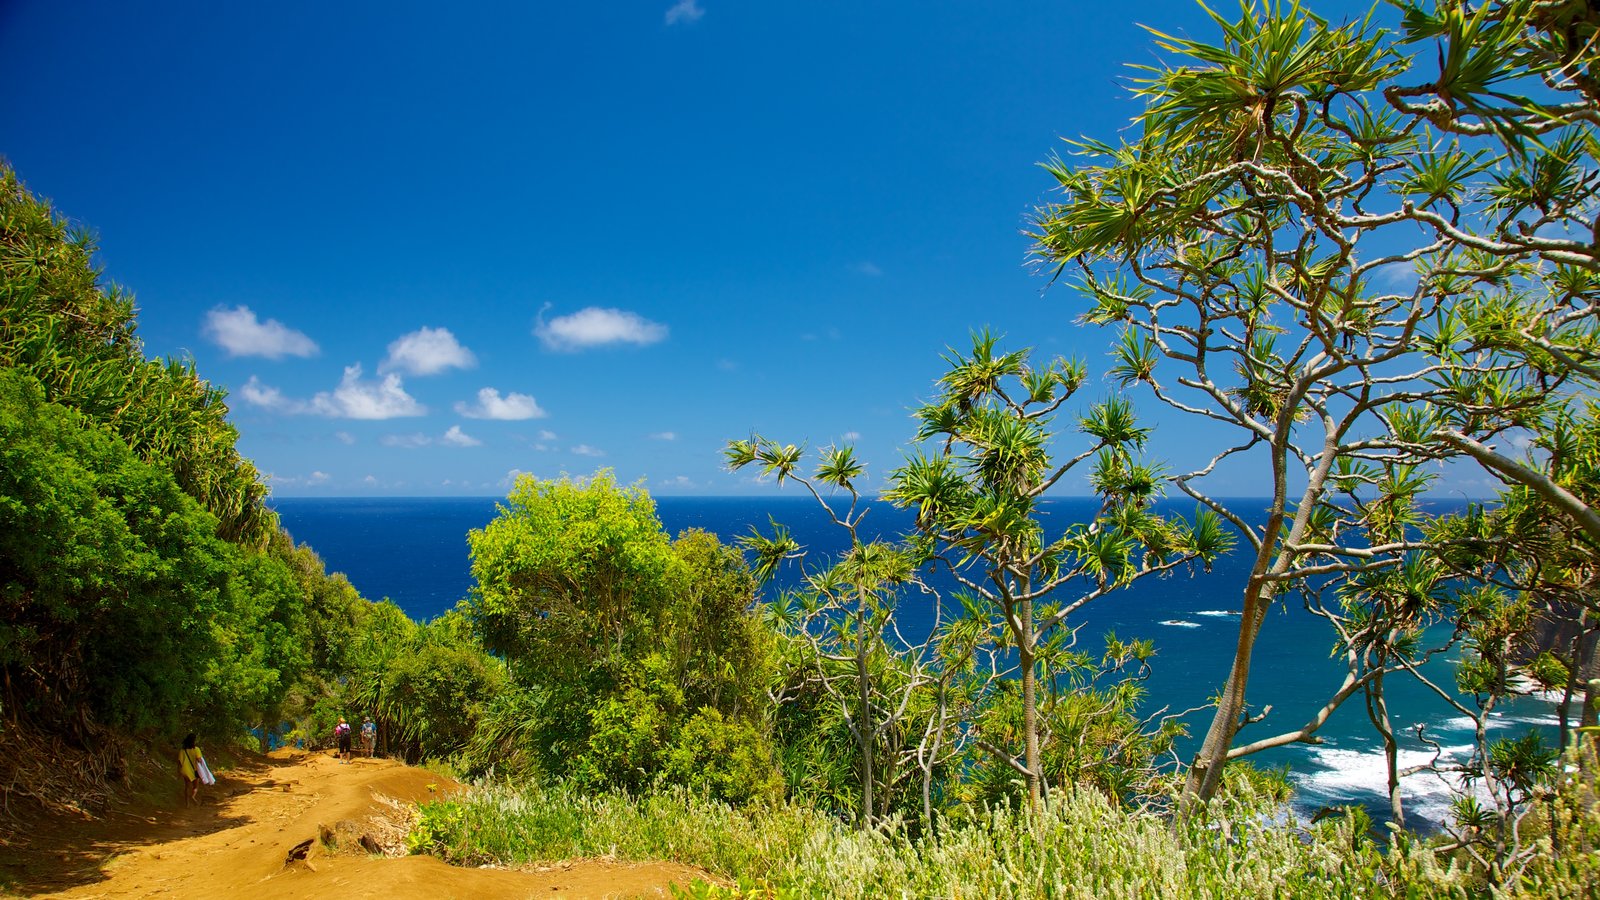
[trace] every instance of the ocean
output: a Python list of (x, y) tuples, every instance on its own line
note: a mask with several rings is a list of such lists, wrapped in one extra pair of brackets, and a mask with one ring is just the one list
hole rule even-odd
[[(497, 513), (497, 498), (277, 498), (271, 503), (294, 538), (315, 548), (331, 571), (343, 572), (365, 597), (390, 599), (414, 618), (429, 619), (451, 609), (472, 587), (466, 537), (468, 530), (485, 526)], [(1247, 561), (1238, 553), (1219, 561), (1210, 573), (1179, 573), (1145, 581), (1089, 605), (1073, 617), (1080, 649), (1098, 651), (1108, 630), (1122, 639), (1152, 638), (1157, 652), (1147, 685), (1146, 716), (1164, 707), (1172, 714), (1205, 704), (1224, 682), (1234, 646)], [(1281, 604), (1269, 616), (1255, 651), (1250, 692), (1254, 712), (1271, 705), (1269, 718), (1240, 732), (1241, 744), (1303, 725), (1341, 682), (1343, 666), (1332, 654), (1334, 636), (1326, 623), (1296, 605)], [(1325, 805), (1360, 803), (1382, 821), (1387, 815), (1382, 748), (1358, 698), (1349, 701), (1322, 727), (1323, 744), (1294, 744), (1255, 755), (1258, 765), (1287, 766), (1297, 787), (1296, 808), (1306, 816)], [(658, 513), (668, 533), (699, 527), (731, 542), (755, 527), (770, 531), (769, 518), (784, 524), (807, 551), (807, 561), (821, 562), (844, 547), (848, 540), (809, 496), (655, 498)], [(1411, 679), (1390, 678), (1391, 715), (1402, 742), (1401, 766), (1426, 762), (1433, 753), (1411, 735), (1413, 723), (1426, 724), (1426, 735), (1461, 760), (1472, 751), (1473, 723)], [(1428, 830), (1447, 815), (1453, 787), (1432, 776), (1415, 776), (1405, 782), (1408, 824)], [(1529, 696), (1504, 705), (1492, 721), (1498, 732), (1517, 733), (1530, 726), (1544, 729), (1554, 744), (1554, 706), (1547, 699)], [(864, 533), (891, 537), (909, 528), (910, 514), (876, 503), (865, 521)], [(1043, 505), (1047, 523), (1082, 521), (1093, 512), (1092, 499), (1059, 499)], [(902, 602), (901, 614), (911, 628), (931, 620), (930, 603), (913, 598)], [(1189, 714), (1189, 754), (1209, 723), (1209, 711)], [(1429, 675), (1439, 684), (1453, 684), (1449, 660), (1436, 660)], [(795, 583), (800, 570), (794, 566), (767, 590)]]

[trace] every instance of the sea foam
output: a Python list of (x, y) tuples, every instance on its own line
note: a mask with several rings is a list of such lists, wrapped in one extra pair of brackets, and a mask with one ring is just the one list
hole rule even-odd
[[(1388, 808), (1386, 759), (1382, 750), (1360, 750), (1321, 746), (1307, 751), (1313, 766), (1291, 772), (1290, 777), (1298, 787), (1296, 807), (1303, 813), (1311, 813), (1325, 805), (1360, 803), (1380, 813)], [(1439, 827), (1449, 819), (1452, 801), (1468, 792), (1457, 772), (1421, 772), (1401, 779), (1401, 793), (1409, 826), (1426, 830)], [(1473, 753), (1473, 744), (1444, 745), (1437, 765), (1446, 766), (1466, 763)], [(1434, 762), (1434, 751), (1401, 749), (1396, 757), (1400, 769)], [(1470, 792), (1487, 803), (1489, 798), (1481, 782), (1472, 786)]]

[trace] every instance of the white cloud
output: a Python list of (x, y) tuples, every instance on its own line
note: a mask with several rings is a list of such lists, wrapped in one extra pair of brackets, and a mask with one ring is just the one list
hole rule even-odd
[(460, 426), (452, 426), (441, 438), (441, 443), (461, 447), (472, 447), (481, 445), (481, 441), (468, 435), (461, 430)]
[(478, 390), (476, 406), (460, 401), (453, 406), (458, 414), (475, 419), (518, 420), (544, 418), (547, 414), (530, 395), (512, 392), (502, 398), (498, 390), (492, 387), (486, 387)]
[[(239, 396), (252, 405), (287, 414), (313, 414), (336, 418), (365, 419), (377, 420), (426, 414), (426, 408), (405, 392), (400, 375), (391, 374), (378, 381), (362, 381), (362, 366), (356, 364), (345, 368), (340, 385), (331, 392), (319, 392), (308, 402), (287, 397), (278, 388), (265, 385), (254, 375), (239, 390)], [(355, 436), (342, 431), (335, 434), (336, 439), (348, 445), (355, 443)]]
[(383, 436), (379, 441), (382, 446), (405, 449), (415, 449), (437, 444), (460, 447), (471, 447), (480, 446), (483, 442), (463, 432), (459, 426), (453, 426), (437, 438), (418, 432), (406, 434), (391, 434)]
[(268, 479), (276, 487), (313, 487), (322, 485), (328, 482), (331, 477), (328, 473), (320, 471), (313, 471), (309, 476), (282, 476), (275, 474), (268, 474)]
[(1390, 291), (1408, 293), (1414, 291), (1421, 279), (1414, 264), (1401, 262), (1397, 262), (1378, 267), (1372, 274), (1375, 282)]
[(412, 449), (427, 446), (432, 443), (432, 439), (427, 435), (420, 433), (413, 433), (409, 434), (392, 434), (381, 437), (379, 441), (382, 446), (397, 448)]
[(579, 444), (570, 448), (571, 452), (577, 455), (591, 457), (602, 457), (606, 454), (602, 451), (586, 444)]
[(379, 482), (374, 475), (369, 474), (362, 479), (364, 484), (371, 486), (375, 485)]
[(477, 361), (473, 353), (460, 344), (448, 329), (423, 327), (417, 331), (402, 336), (388, 345), (388, 355), (379, 367), (379, 374), (397, 370), (413, 375), (431, 375), (453, 368), (467, 369), (475, 366)]
[(542, 441), (553, 441), (558, 439), (558, 435), (554, 432), (549, 430), (541, 430), (538, 435), (538, 439)]
[(500, 486), (504, 488), (509, 488), (514, 485), (518, 478), (525, 475), (532, 475), (533, 473), (517, 468), (511, 468), (501, 480)]
[(228, 352), (230, 356), (260, 356), (272, 359), (279, 359), (285, 356), (312, 357), (320, 351), (316, 343), (303, 333), (288, 327), (273, 318), (261, 323), (255, 313), (245, 305), (232, 309), (218, 306), (207, 313), (203, 327), (203, 334)]
[(588, 307), (566, 316), (561, 316), (545, 321), (541, 318), (544, 310), (550, 309), (550, 304), (546, 304), (534, 332), (549, 350), (575, 351), (617, 343), (629, 343), (642, 346), (660, 342), (668, 336), (669, 330), (666, 325), (650, 321), (632, 312), (612, 308)]
[(347, 445), (354, 445), (357, 439), (351, 433), (344, 431), (339, 431), (334, 434), (335, 439), (341, 443)]
[(855, 441), (859, 440), (861, 436), (859, 432), (853, 431), (848, 431), (841, 435), (841, 439), (845, 441)]
[(854, 266), (854, 269), (860, 274), (872, 277), (880, 277), (883, 273), (881, 268), (875, 264), (869, 261), (862, 261)]
[(683, 23), (691, 23), (697, 21), (703, 17), (705, 13), (704, 9), (700, 7), (697, 0), (679, 0), (665, 12), (665, 22), (668, 26)]
[(426, 413), (426, 408), (404, 391), (401, 375), (390, 373), (380, 381), (365, 381), (361, 380), (362, 366), (355, 364), (345, 368), (340, 385), (331, 392), (320, 392), (313, 397), (308, 410), (317, 414), (332, 417), (375, 420), (422, 415)]
[(657, 487), (668, 488), (692, 488), (697, 484), (687, 477), (682, 475), (677, 476), (657, 483)]
[(279, 389), (262, 384), (256, 376), (252, 375), (248, 381), (238, 391), (239, 396), (248, 403), (270, 410), (288, 413), (300, 412), (303, 405), (284, 396)]
[(733, 372), (740, 369), (739, 363), (729, 359), (724, 358), (717, 361), (716, 366), (719, 370), (726, 372)]
[(649, 435), (650, 439), (665, 441), (675, 441), (677, 437), (676, 433), (671, 431), (656, 432)]

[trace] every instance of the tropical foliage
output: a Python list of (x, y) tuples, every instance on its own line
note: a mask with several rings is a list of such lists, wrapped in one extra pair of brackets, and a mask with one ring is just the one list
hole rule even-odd
[[(1171, 409), (1233, 430), (1212, 458), (1171, 478), (1176, 487), (1234, 523), (1252, 558), (1236, 655), (1202, 746), (1188, 771), (1187, 801), (1197, 805), (1216, 792), (1226, 761), (1286, 743), (1310, 740), (1344, 700), (1361, 696), (1389, 751), (1394, 813), (1400, 817), (1393, 733), (1383, 699), (1385, 678), (1410, 677), (1427, 657), (1464, 646), (1469, 656), (1458, 685), (1474, 702), (1445, 698), (1480, 722), (1476, 751), (1459, 766), (1498, 798), (1502, 823), (1515, 823), (1528, 799), (1496, 775), (1549, 765), (1551, 757), (1522, 742), (1497, 749), (1484, 738), (1483, 717), (1514, 688), (1507, 674), (1533, 641), (1533, 583), (1458, 545), (1485, 540), (1479, 524), (1433, 523), (1425, 501), (1441, 460), (1468, 460), (1540, 499), (1571, 547), (1593, 547), (1592, 481), (1576, 447), (1593, 416), (1595, 301), (1594, 13), (1581, 3), (1442, 1), (1433, 7), (1400, 2), (1398, 28), (1382, 28), (1383, 13), (1332, 24), (1297, 4), (1244, 4), (1237, 15), (1211, 14), (1220, 39), (1213, 43), (1154, 32), (1165, 58), (1141, 70), (1137, 126), (1123, 141), (1071, 141), (1069, 155), (1046, 164), (1062, 194), (1038, 213), (1033, 237), (1038, 258), (1087, 299), (1083, 322), (1116, 329), (1114, 374)], [(1250, 662), (1271, 605), (1294, 597), (1330, 621), (1349, 674), (1300, 724), (1241, 744), (1235, 736), (1263, 718), (1249, 713)], [(1208, 482), (1245, 464), (1270, 473), (1271, 503), (1264, 519), (1243, 515), (1207, 491)], [(1498, 874), (1522, 853), (1513, 833), (1484, 862)], [(1489, 446), (1528, 434), (1533, 452), (1518, 461)], [(1426, 642), (1432, 623), (1451, 623), (1443, 643)]]
[[(114, 285), (104, 285), (93, 260), (94, 242), (26, 191), (8, 166), (0, 165), (0, 676), (0, 756), (11, 800), (93, 807), (125, 772), (120, 751), (127, 738), (174, 746), (187, 730), (231, 740), (254, 728), (263, 739), (287, 718), (301, 719), (300, 733), (321, 737), (341, 710), (382, 709), (394, 723), (396, 747), (442, 755), (462, 746), (476, 700), (458, 692), (491, 689), (502, 680), (495, 663), (460, 627), (419, 628), (391, 605), (368, 604), (341, 576), (329, 576), (315, 553), (294, 543), (263, 504), (268, 490), (251, 464), (238, 455), (223, 392), (202, 380), (188, 361), (148, 361), (136, 336), (133, 297)], [(385, 700), (383, 687), (405, 702)]]
[(8, 714), (53, 722), (70, 721), (83, 708), (99, 726), (172, 731), (187, 721), (206, 721), (236, 731), (255, 720), (305, 668), (304, 613), (289, 570), (272, 557), (232, 545), (217, 536), (218, 521), (180, 488), (168, 470), (141, 461), (127, 445), (70, 408), (46, 400), (40, 382), (15, 369), (0, 370), (0, 577), (3, 581), (4, 618), (0, 623), (0, 661), (6, 671)]
[[(1243, 4), (1236, 15), (1211, 12), (1215, 42), (1154, 32), (1161, 59), (1139, 70), (1136, 125), (1118, 141), (1080, 139), (1045, 166), (1060, 193), (1037, 212), (1031, 237), (1038, 263), (1082, 295), (1080, 322), (1110, 329), (1112, 396), (1084, 400), (1091, 369), (979, 335), (953, 352), (880, 499), (912, 513), (911, 530), (884, 541), (863, 531), (865, 465), (847, 445), (808, 452), (758, 436), (729, 443), (727, 462), (806, 489), (848, 540), (836, 558), (802, 561), (793, 587), (762, 603), (758, 591), (804, 550), (780, 524), (733, 547), (700, 530), (668, 536), (647, 493), (611, 477), (518, 480), (493, 521), (469, 535), (475, 589), (457, 609), (427, 624), (366, 598), (278, 528), (260, 474), (238, 454), (224, 396), (186, 361), (145, 359), (129, 294), (101, 280), (92, 243), (0, 167), (0, 750), (14, 798), (54, 802), (32, 761), (40, 738), (90, 750), (92, 781), (115, 779), (121, 737), (170, 740), (190, 728), (228, 736), (294, 722), (293, 739), (325, 743), (337, 718), (374, 717), (384, 753), (447, 761), (490, 786), (425, 808), (411, 845), (461, 863), (512, 863), (585, 853), (677, 858), (739, 884), (700, 895), (861, 896), (1355, 896), (1586, 895), (1599, 876), (1594, 754), (1596, 591), (1600, 256), (1594, 236), (1600, 205), (1600, 15), (1576, 0), (1439, 0), (1333, 24), (1295, 3)], [(1247, 561), (1237, 645), (1196, 756), (1166, 766), (1183, 725), (1144, 711), (1155, 646), (1113, 635), (1080, 647), (1074, 615), (1142, 579), (1204, 574), (1235, 546)], [(1362, 708), (1384, 747), (1392, 829), (1380, 842), (1361, 811), (1284, 828), (1284, 783), (1247, 766), (1255, 752), (1321, 738), (1320, 729), (1345, 704)], [(1324, 620), (1342, 676), (1286, 726), (1251, 704), (1253, 651), (1271, 634), (1267, 612), (1289, 602)], [(1451, 759), (1424, 727), (1397, 724), (1388, 704), (1397, 679), (1414, 680), (1476, 729), (1470, 752)], [(1134, 396), (1225, 436), (1204, 459), (1174, 472), (1150, 456), (1160, 436), (1134, 416)], [(1491, 717), (1514, 695), (1535, 689), (1559, 692), (1560, 742), (1490, 732)], [(1451, 819), (1427, 841), (1407, 832), (1403, 780), (1425, 772), (1462, 786)], [(1497, 478), (1498, 501), (1443, 515), (1432, 501), (1442, 472)], [(1098, 507), (1085, 522), (1048, 524), (1040, 502), (1071, 476), (1092, 488)], [(1210, 486), (1245, 469), (1266, 473), (1265, 513), (1223, 501)], [(1155, 503), (1170, 492), (1194, 501), (1188, 518)], [(910, 633), (901, 614), (917, 604), (932, 624)], [(1400, 751), (1421, 747), (1432, 761), (1403, 769)], [(1437, 677), (1439, 658), (1457, 659), (1454, 681)]]
[(92, 257), (96, 247), (90, 232), (76, 227), (28, 193), (9, 166), (0, 161), (0, 362), (37, 378), (48, 400), (76, 409), (126, 442), (139, 458), (167, 469), (183, 490), (218, 519), (218, 533), (223, 539), (261, 545), (276, 529), (275, 517), (262, 505), (268, 490), (252, 464), (237, 453), (237, 431), (226, 420), (225, 393), (201, 379), (190, 361), (145, 359), (137, 336), (133, 296), (115, 284), (104, 285)]
[(721, 797), (743, 800), (774, 795), (779, 784), (763, 716), (769, 652), (752, 608), (755, 583), (739, 554), (706, 532), (688, 531), (673, 540), (664, 532), (647, 492), (618, 485), (608, 472), (584, 481), (519, 478), (494, 522), (468, 535), (476, 586), (467, 609), (487, 648), (505, 658), (511, 683), (486, 714), (486, 727), (475, 737), (477, 764), (575, 779), (580, 784), (638, 789), (660, 781), (692, 785)]

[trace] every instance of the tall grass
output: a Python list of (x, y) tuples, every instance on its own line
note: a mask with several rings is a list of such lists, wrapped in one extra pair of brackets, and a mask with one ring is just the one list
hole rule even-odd
[(583, 796), (566, 787), (499, 787), (425, 805), (410, 846), (453, 862), (517, 864), (588, 856), (612, 856), (630, 860), (669, 859), (702, 867), (732, 882), (770, 886), (781, 896), (854, 898), (905, 897), (1127, 898), (1370, 897), (1376, 896), (1467, 897), (1474, 889), (1462, 872), (1444, 867), (1421, 849), (1394, 848), (1384, 855), (1350, 822), (1325, 824), (1308, 831), (1287, 827), (1259, 802), (1237, 802), (1177, 832), (1169, 820), (1119, 809), (1094, 792), (1083, 791), (1055, 800), (1037, 817), (1007, 808), (994, 809), (932, 837), (912, 838), (896, 824), (865, 833), (808, 808), (789, 806), (737, 809), (675, 790), (636, 798), (617, 794)]

